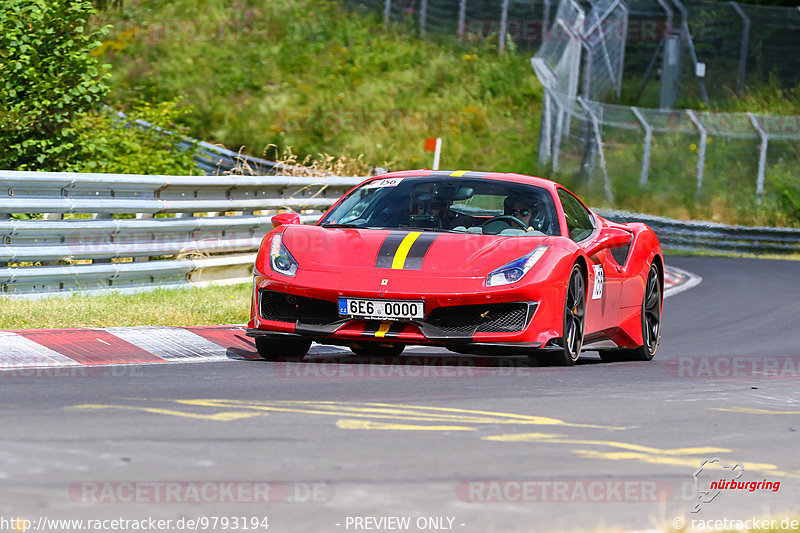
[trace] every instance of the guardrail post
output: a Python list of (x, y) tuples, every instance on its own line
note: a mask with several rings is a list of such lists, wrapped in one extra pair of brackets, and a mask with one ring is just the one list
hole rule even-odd
[[(93, 220), (108, 220), (112, 219), (112, 215), (109, 213), (95, 213), (91, 216)], [(106, 264), (111, 263), (111, 258), (96, 258), (92, 260), (92, 264)]]
[[(10, 218), (10, 213), (0, 212), (0, 220), (6, 220)], [(3, 261), (0, 261), (0, 268), (7, 267), (8, 263)]]
[(428, 0), (421, 0), (419, 20), (420, 34), (423, 38), (426, 34), (426, 22), (427, 14)]
[(753, 113), (747, 113), (748, 116), (753, 126), (759, 134), (761, 141), (759, 149), (759, 160), (757, 182), (757, 195), (756, 202), (760, 204), (764, 190), (765, 178), (765, 171), (768, 142), (768, 134), (760, 124), (756, 117)]
[(391, 0), (385, 0), (384, 9), (384, 23), (386, 27), (390, 24), (391, 8)]
[(698, 147), (697, 180), (697, 189), (696, 194), (700, 193), (702, 187), (704, 171), (705, 158), (707, 139), (707, 130), (700, 122), (694, 110), (686, 110), (688, 116), (700, 133), (700, 143)]

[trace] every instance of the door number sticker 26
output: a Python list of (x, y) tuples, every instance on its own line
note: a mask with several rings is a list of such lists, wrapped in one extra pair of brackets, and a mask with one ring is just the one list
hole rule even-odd
[(593, 290), (592, 299), (599, 299), (602, 297), (604, 280), (604, 272), (603, 268), (601, 264), (593, 265), (593, 267), (595, 276)]

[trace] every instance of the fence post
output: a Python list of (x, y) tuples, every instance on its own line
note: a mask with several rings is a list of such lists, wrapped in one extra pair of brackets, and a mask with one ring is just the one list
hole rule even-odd
[(420, 13), (420, 22), (419, 20), (420, 28), (420, 35), (424, 37), (426, 34), (426, 24), (427, 12), (428, 0), (421, 0)]
[(390, 22), (391, 10), (391, 0), (385, 0), (384, 9), (384, 23), (387, 27), (388, 26)]
[(599, 156), (601, 169), (603, 173), (603, 182), (605, 198), (610, 203), (614, 203), (614, 196), (611, 188), (610, 179), (607, 170), (606, 162), (602, 145), (602, 137), (599, 125), (599, 120), (596, 114), (584, 98), (578, 97), (577, 99), (583, 109), (590, 117), (591, 122), (594, 135), (594, 141)]
[(549, 32), (549, 23), (550, 11), (551, 7), (550, 0), (544, 0), (543, 15), (542, 25), (541, 30), (541, 39), (543, 43), (545, 41)]
[(631, 107), (632, 112), (638, 119), (645, 131), (644, 146), (644, 151), (643, 155), (642, 166), (639, 183), (639, 188), (644, 188), (648, 180), (650, 157), (653, 127), (648, 122), (637, 107)]
[(761, 203), (762, 196), (764, 191), (766, 159), (768, 143), (768, 134), (762, 127), (753, 113), (747, 113), (747, 114), (753, 126), (759, 134), (761, 139), (759, 150), (759, 160), (757, 182), (757, 195), (756, 202)]
[(560, 148), (565, 113), (558, 104), (558, 109), (555, 133), (553, 137), (552, 160), (552, 172), (555, 173), (558, 171)]
[(547, 87), (544, 87), (544, 94), (542, 112), (542, 117), (540, 127), (540, 136), (538, 162), (543, 166), (547, 164), (551, 158), (552, 134), (552, 122), (551, 117), (552, 109), (552, 100)]
[(750, 20), (741, 8), (735, 1), (731, 1), (730, 3), (743, 20), (742, 42), (741, 44), (739, 66), (737, 88), (737, 95), (741, 96), (744, 90), (747, 55), (749, 42)]
[(505, 46), (505, 36), (507, 32), (507, 20), (509, 4), (509, 0), (503, 0), (502, 4), (499, 36), (498, 39), (499, 39), (498, 48), (499, 54), (503, 54)]
[(686, 110), (688, 116), (700, 133), (700, 139), (697, 168), (697, 193), (698, 195), (702, 187), (704, 170), (705, 157), (707, 138), (707, 130), (700, 122), (694, 110)]
[(459, 42), (463, 42), (465, 27), (466, 12), (467, 0), (459, 0), (459, 7), (458, 22), (457, 31)]

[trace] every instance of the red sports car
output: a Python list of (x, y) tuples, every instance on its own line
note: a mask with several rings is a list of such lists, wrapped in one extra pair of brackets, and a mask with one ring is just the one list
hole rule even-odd
[(598, 350), (604, 360), (651, 360), (659, 344), (662, 308), (664, 262), (658, 239), (651, 229), (642, 223), (617, 224), (598, 216), (567, 189), (552, 181), (523, 175), (484, 172), (415, 170), (391, 173), (368, 179), (345, 195), (314, 225), (302, 225), (297, 214), (285, 213), (272, 218), (275, 229), (265, 236), (255, 262), (251, 317), (246, 334), (254, 337), (259, 354), (266, 359), (305, 356), (312, 342), (349, 346), (358, 355), (398, 355), (406, 345), (435, 345), (460, 353), (489, 354), (526, 354), (546, 364), (573, 365), (584, 349)]

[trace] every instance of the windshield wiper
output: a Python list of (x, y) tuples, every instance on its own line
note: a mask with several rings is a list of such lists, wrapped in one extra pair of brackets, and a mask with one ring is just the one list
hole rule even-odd
[(329, 224), (322, 224), (321, 227), (328, 228), (367, 228), (368, 226), (359, 225), (355, 224), (347, 223), (331, 223)]
[(466, 232), (452, 230), (452, 229), (439, 228), (419, 227), (410, 226), (406, 227), (400, 227), (395, 229), (398, 229), (411, 231), (432, 232), (439, 232), (456, 233), (461, 234)]

